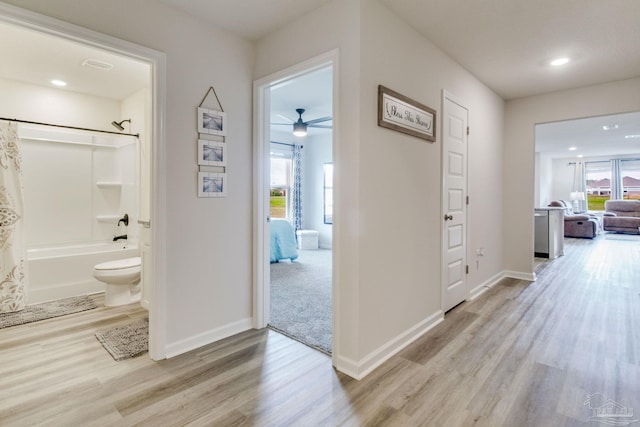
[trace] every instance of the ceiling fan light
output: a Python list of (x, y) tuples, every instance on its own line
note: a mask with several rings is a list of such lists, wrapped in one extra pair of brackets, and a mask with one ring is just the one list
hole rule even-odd
[(304, 122), (299, 121), (293, 124), (293, 135), (294, 135), (298, 137), (302, 137), (307, 135), (307, 126)]

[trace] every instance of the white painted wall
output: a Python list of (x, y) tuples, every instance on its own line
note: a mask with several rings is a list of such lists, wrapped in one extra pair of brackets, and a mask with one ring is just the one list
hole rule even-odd
[[(167, 53), (166, 104), (166, 165), (161, 166), (166, 178), (167, 221), (166, 236), (167, 253), (166, 274), (167, 291), (166, 296), (167, 353), (176, 354), (207, 343), (226, 335), (251, 327), (252, 226), (251, 119), (251, 89), (253, 62), (253, 45), (229, 33), (154, 1), (90, 0), (79, 2), (72, 0), (11, 0), (6, 2)], [(210, 86), (214, 86), (228, 116), (229, 131), (228, 198), (214, 199), (197, 199), (196, 109)]]
[(304, 144), (304, 162), (303, 189), (303, 206), (304, 228), (319, 231), (319, 247), (327, 249), (331, 249), (332, 245), (332, 225), (328, 224), (324, 224), (324, 181), (323, 164), (332, 162), (332, 143), (330, 135), (319, 135), (311, 137), (307, 137)]
[(404, 344), (406, 340), (422, 330), (440, 311), (440, 229), (441, 225), (440, 140), (430, 143), (377, 127), (377, 84), (383, 84), (441, 111), (441, 89), (447, 89), (465, 100), (470, 110), (471, 127), (469, 177), (472, 206), (470, 210), (470, 248), (484, 247), (486, 255), (468, 277), (471, 288), (498, 275), (502, 269), (502, 196), (494, 190), (502, 185), (502, 152), (503, 102), (499, 97), (376, 1), (341, 0), (332, 2), (257, 43), (256, 75), (264, 76), (334, 48), (340, 48), (339, 80), (340, 94), (339, 107), (335, 114), (338, 132), (334, 147), (337, 192), (334, 249), (336, 253), (339, 331), (337, 349), (338, 367), (357, 375), (363, 373)]
[(554, 176), (552, 169), (553, 159), (544, 153), (535, 153), (535, 200), (534, 205), (537, 207), (545, 207), (552, 201), (556, 199), (553, 196), (553, 188)]
[(505, 127), (503, 198), (509, 202), (504, 204), (504, 245), (505, 269), (524, 276), (533, 277), (533, 212), (535, 200), (534, 193), (534, 125), (540, 123), (635, 111), (640, 110), (640, 78), (637, 78), (514, 100), (506, 102)]
[(32, 85), (10, 80), (0, 79), (0, 117), (13, 118), (72, 126), (104, 130), (114, 130), (110, 123), (120, 116), (120, 102), (105, 98), (81, 94), (58, 88)]
[(461, 99), (469, 110), (470, 135), (469, 142), (469, 193), (472, 200), (469, 211), (469, 251), (483, 246), (486, 256), (471, 268), (468, 283), (471, 288), (499, 274), (502, 268), (501, 219), (502, 196), (494, 191), (502, 182), (502, 147), (503, 103), (500, 98), (426, 39), (417, 33), (376, 1), (363, 2), (362, 16), (361, 85), (361, 138), (360, 153), (361, 241), (360, 340), (362, 356), (371, 354), (398, 337), (427, 323), (441, 308), (441, 231), (442, 227), (441, 186), (441, 132), (437, 132), (437, 142), (431, 143), (377, 126), (377, 86), (381, 84), (434, 108), (440, 124), (442, 90), (446, 89)]

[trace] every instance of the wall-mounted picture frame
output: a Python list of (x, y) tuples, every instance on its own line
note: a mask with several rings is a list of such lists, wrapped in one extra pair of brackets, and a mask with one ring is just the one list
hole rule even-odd
[(205, 198), (218, 198), (227, 196), (227, 173), (207, 172), (198, 172), (198, 197)]
[(379, 84), (378, 89), (378, 125), (390, 129), (420, 138), (434, 143), (436, 139), (436, 111), (427, 106), (398, 93)]
[(226, 136), (227, 132), (226, 116), (225, 112), (213, 110), (201, 107), (198, 107), (198, 132), (206, 134), (215, 135)]
[(227, 166), (227, 146), (225, 142), (204, 140), (200, 139), (198, 142), (198, 165), (213, 166), (220, 166), (224, 167)]

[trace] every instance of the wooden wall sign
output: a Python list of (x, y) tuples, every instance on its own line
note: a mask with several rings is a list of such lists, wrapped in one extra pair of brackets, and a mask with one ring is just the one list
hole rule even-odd
[(378, 125), (387, 128), (423, 139), (431, 142), (435, 142), (436, 136), (436, 111), (424, 105), (379, 84), (378, 89)]

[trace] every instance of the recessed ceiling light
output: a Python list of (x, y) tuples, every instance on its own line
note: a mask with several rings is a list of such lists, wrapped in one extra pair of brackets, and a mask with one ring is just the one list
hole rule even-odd
[(640, 134), (635, 134), (631, 135), (625, 135), (625, 139), (631, 139), (640, 138)]
[(570, 151), (574, 151), (578, 148), (574, 146), (570, 147), (569, 148)]
[(618, 129), (619, 127), (619, 125), (617, 124), (614, 124), (610, 125), (603, 125), (603, 130), (609, 130)]
[(561, 57), (563, 58), (558, 58), (551, 61), (550, 64), (550, 65), (555, 66), (559, 66), (567, 64), (570, 60), (568, 57)]
[(49, 82), (56, 86), (63, 87), (67, 85), (67, 83), (61, 80), (55, 79), (54, 79)]
[(582, 158), (583, 156), (584, 155), (580, 154), (576, 156), (579, 158)]

